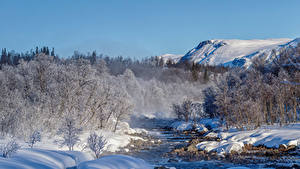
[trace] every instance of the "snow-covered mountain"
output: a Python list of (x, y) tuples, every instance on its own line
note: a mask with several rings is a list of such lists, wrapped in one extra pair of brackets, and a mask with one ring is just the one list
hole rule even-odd
[(253, 59), (257, 57), (263, 57), (267, 63), (271, 61), (275, 58), (274, 52), (278, 53), (282, 48), (286, 48), (291, 46), (294, 47), (300, 42), (300, 38), (294, 40), (286, 38), (282, 39), (250, 40), (240, 40), (236, 39), (228, 40), (209, 40), (199, 43), (199, 45), (192, 49), (182, 57), (178, 58), (180, 55), (167, 55), (160, 56), (165, 60), (173, 59), (173, 62), (180, 62), (187, 61), (201, 64), (218, 65), (222, 64), (228, 66), (243, 66), (247, 67), (251, 64)]

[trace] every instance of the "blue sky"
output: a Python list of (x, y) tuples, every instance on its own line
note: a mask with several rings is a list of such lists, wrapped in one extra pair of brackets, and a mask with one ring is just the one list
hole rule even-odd
[(38, 46), (44, 46), (55, 47), (57, 53), (61, 56), (70, 56), (75, 49), (84, 52), (95, 50), (100, 53), (116, 56), (120, 55), (138, 58), (168, 53), (183, 54), (195, 46), (201, 41), (209, 39), (231, 39), (235, 38), (242, 39), (287, 38), (300, 37), (300, 15), (299, 10), (300, 0), (184, 0), (0, 0), (0, 49), (5, 47), (10, 50), (25, 51)]

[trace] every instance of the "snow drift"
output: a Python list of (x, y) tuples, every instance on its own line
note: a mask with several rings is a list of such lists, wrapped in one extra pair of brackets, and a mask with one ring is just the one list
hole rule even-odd
[(132, 157), (123, 155), (108, 155), (110, 156), (105, 156), (100, 158), (96, 160), (84, 162), (79, 165), (78, 168), (79, 169), (142, 169), (140, 168), (147, 169), (152, 169), (154, 168), (143, 160)]

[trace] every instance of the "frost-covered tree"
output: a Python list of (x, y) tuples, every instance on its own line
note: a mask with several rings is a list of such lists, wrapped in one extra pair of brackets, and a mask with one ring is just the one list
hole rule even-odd
[(107, 143), (106, 139), (101, 135), (97, 135), (96, 133), (92, 133), (88, 138), (88, 146), (94, 153), (97, 159), (98, 158), (99, 158), (101, 154), (102, 153), (104, 148)]
[(79, 135), (82, 131), (82, 129), (76, 127), (76, 122), (74, 118), (68, 117), (63, 121), (63, 122), (60, 127), (57, 133), (57, 134), (62, 136), (62, 140), (58, 140), (58, 142), (60, 145), (61, 146), (67, 146), (69, 149), (69, 151), (73, 151), (73, 149), (74, 145), (80, 141), (79, 136)]
[(217, 110), (218, 107), (217, 107), (215, 103), (217, 94), (214, 88), (213, 87), (209, 87), (203, 90), (204, 98), (203, 108), (205, 113), (209, 114), (210, 118), (217, 117), (219, 116)]
[(127, 94), (125, 93), (119, 93), (118, 96), (119, 94), (118, 100), (114, 100), (116, 101), (115, 107), (116, 105), (114, 114), (115, 120), (115, 124), (113, 130), (115, 132), (119, 123), (121, 120), (125, 120), (132, 112), (132, 104), (130, 104), (130, 101)]
[(30, 134), (27, 142), (30, 148), (33, 148), (34, 144), (38, 143), (36, 142), (41, 142), (41, 135), (39, 131), (35, 130), (32, 134)]
[(11, 155), (17, 152), (20, 147), (18, 143), (13, 139), (11, 140), (5, 144), (4, 144), (0, 146), (0, 150), (2, 154), (2, 155), (4, 158), (8, 158), (12, 156)]
[(207, 115), (203, 110), (202, 104), (198, 102), (193, 101), (189, 99), (185, 99), (181, 104), (172, 104), (173, 113), (176, 114), (176, 115), (179, 120), (183, 120), (186, 122), (190, 121), (188, 120), (193, 120), (193, 121), (195, 124), (197, 120), (201, 118), (206, 118), (207, 116)]

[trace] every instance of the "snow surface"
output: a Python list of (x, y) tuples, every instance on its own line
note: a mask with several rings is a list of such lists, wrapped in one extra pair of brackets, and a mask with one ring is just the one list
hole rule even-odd
[(144, 160), (128, 156), (122, 155), (116, 155), (104, 156), (99, 159), (95, 160), (89, 154), (80, 152), (72, 151), (57, 151), (37, 149), (21, 149), (14, 155), (10, 158), (0, 158), (0, 168), (3, 169), (61, 169), (72, 168), (76, 167), (79, 169), (137, 169), (141, 168), (146, 169), (152, 169), (153, 167), (144, 161)]
[(80, 163), (81, 162), (94, 159), (93, 158), (93, 157), (88, 154), (83, 153), (74, 151), (57, 151), (38, 149), (21, 149), (15, 154), (10, 158), (0, 158), (0, 163), (1, 169), (31, 169), (35, 168), (52, 169), (64, 169), (69, 167), (73, 167)]
[[(54, 141), (60, 138), (58, 136), (44, 135), (43, 134), (42, 141), (34, 145), (34, 148), (27, 148), (28, 144), (23, 140), (16, 140), (21, 145), (22, 149), (18, 150), (17, 153), (13, 154), (11, 158), (2, 158), (0, 155), (0, 168), (7, 169), (33, 169), (37, 168), (42, 169), (62, 169), (69, 168), (80, 165), (83, 168), (89, 166), (93, 166), (103, 168), (104, 166), (109, 169), (109, 166), (113, 168), (140, 168), (140, 166), (146, 169), (150, 167), (142, 160), (137, 159), (132, 157), (120, 156), (114, 156), (104, 157), (99, 160), (94, 160), (94, 154), (88, 149), (86, 144), (88, 136), (90, 135), (90, 132), (85, 132), (80, 135), (80, 142), (74, 146), (74, 150), (78, 151), (65, 151), (69, 148), (65, 147), (59, 147)], [(129, 127), (128, 123), (124, 122), (121, 122), (115, 133), (110, 131), (104, 130), (99, 130), (95, 131), (96, 133), (104, 136), (107, 140), (107, 144), (104, 149), (107, 151), (114, 152), (118, 151), (129, 144), (131, 139), (142, 139), (144, 138), (129, 135), (127, 134), (143, 133), (147, 133), (148, 131), (144, 129), (133, 129)], [(4, 144), (10, 140), (10, 138), (0, 138), (0, 144)], [(111, 161), (108, 163), (109, 160), (113, 160)]]
[[(120, 122), (116, 132), (109, 131), (105, 129), (95, 131), (96, 134), (104, 136), (104, 137), (107, 141), (107, 143), (104, 149), (106, 151), (111, 152), (115, 152), (119, 151), (124, 147), (125, 147), (130, 143), (131, 139), (135, 140), (139, 140), (137, 139), (143, 140), (143, 138), (135, 136), (129, 135), (127, 134), (136, 134), (147, 133), (148, 131), (144, 129), (136, 128), (134, 129), (129, 127), (128, 123), (124, 122)], [(55, 135), (54, 136), (50, 134), (45, 134), (42, 136), (42, 140), (41, 142), (37, 142), (34, 146), (34, 148), (46, 149), (51, 150), (61, 150), (65, 151), (69, 149), (67, 146), (60, 147), (55, 141), (61, 139), (59, 136)], [(74, 145), (74, 150), (79, 151), (84, 151), (89, 152), (93, 154), (88, 148), (84, 148), (86, 147), (87, 139), (89, 136), (93, 131), (85, 131), (79, 136), (80, 140), (81, 141)], [(29, 148), (28, 144), (24, 141), (26, 140), (16, 139), (17, 143), (23, 148)], [(5, 138), (1, 138), (0, 141), (0, 145), (7, 143), (10, 139), (11, 138), (7, 137)]]
[(230, 40), (220, 39), (203, 41), (197, 46), (189, 51), (189, 52), (179, 59), (176, 57), (168, 54), (160, 56), (166, 60), (174, 58), (173, 62), (183, 61), (187, 60), (196, 63), (204, 64), (217, 65), (222, 64), (228, 66), (243, 66), (248, 67), (252, 64), (252, 59), (258, 57), (262, 56), (264, 53), (265, 59), (264, 57), (265, 61), (269, 62), (274, 59), (271, 55), (273, 50), (275, 50), (277, 54), (281, 48), (285, 48), (290, 46), (294, 47), (300, 42), (299, 38), (294, 40), (285, 38), (280, 39), (273, 39), (257, 40), (259, 39), (250, 40), (228, 39)]
[(81, 163), (78, 167), (78, 169), (153, 169), (153, 166), (150, 165), (143, 160), (128, 156), (122, 155), (108, 155), (110, 156), (105, 156), (98, 159), (97, 160), (89, 161)]
[(215, 151), (221, 155), (225, 153), (229, 153), (232, 151), (241, 152), (245, 144), (251, 144), (255, 146), (262, 145), (272, 148), (274, 147), (277, 148), (281, 145), (290, 146), (288, 145), (300, 146), (300, 124), (293, 124), (284, 127), (272, 126), (266, 126), (255, 130), (245, 131), (236, 131), (224, 132), (214, 133), (214, 132), (207, 134), (207, 136), (218, 137), (223, 141), (218, 142), (216, 141), (208, 141), (202, 142), (196, 145), (197, 148), (201, 150), (205, 150), (209, 152), (211, 151)]

